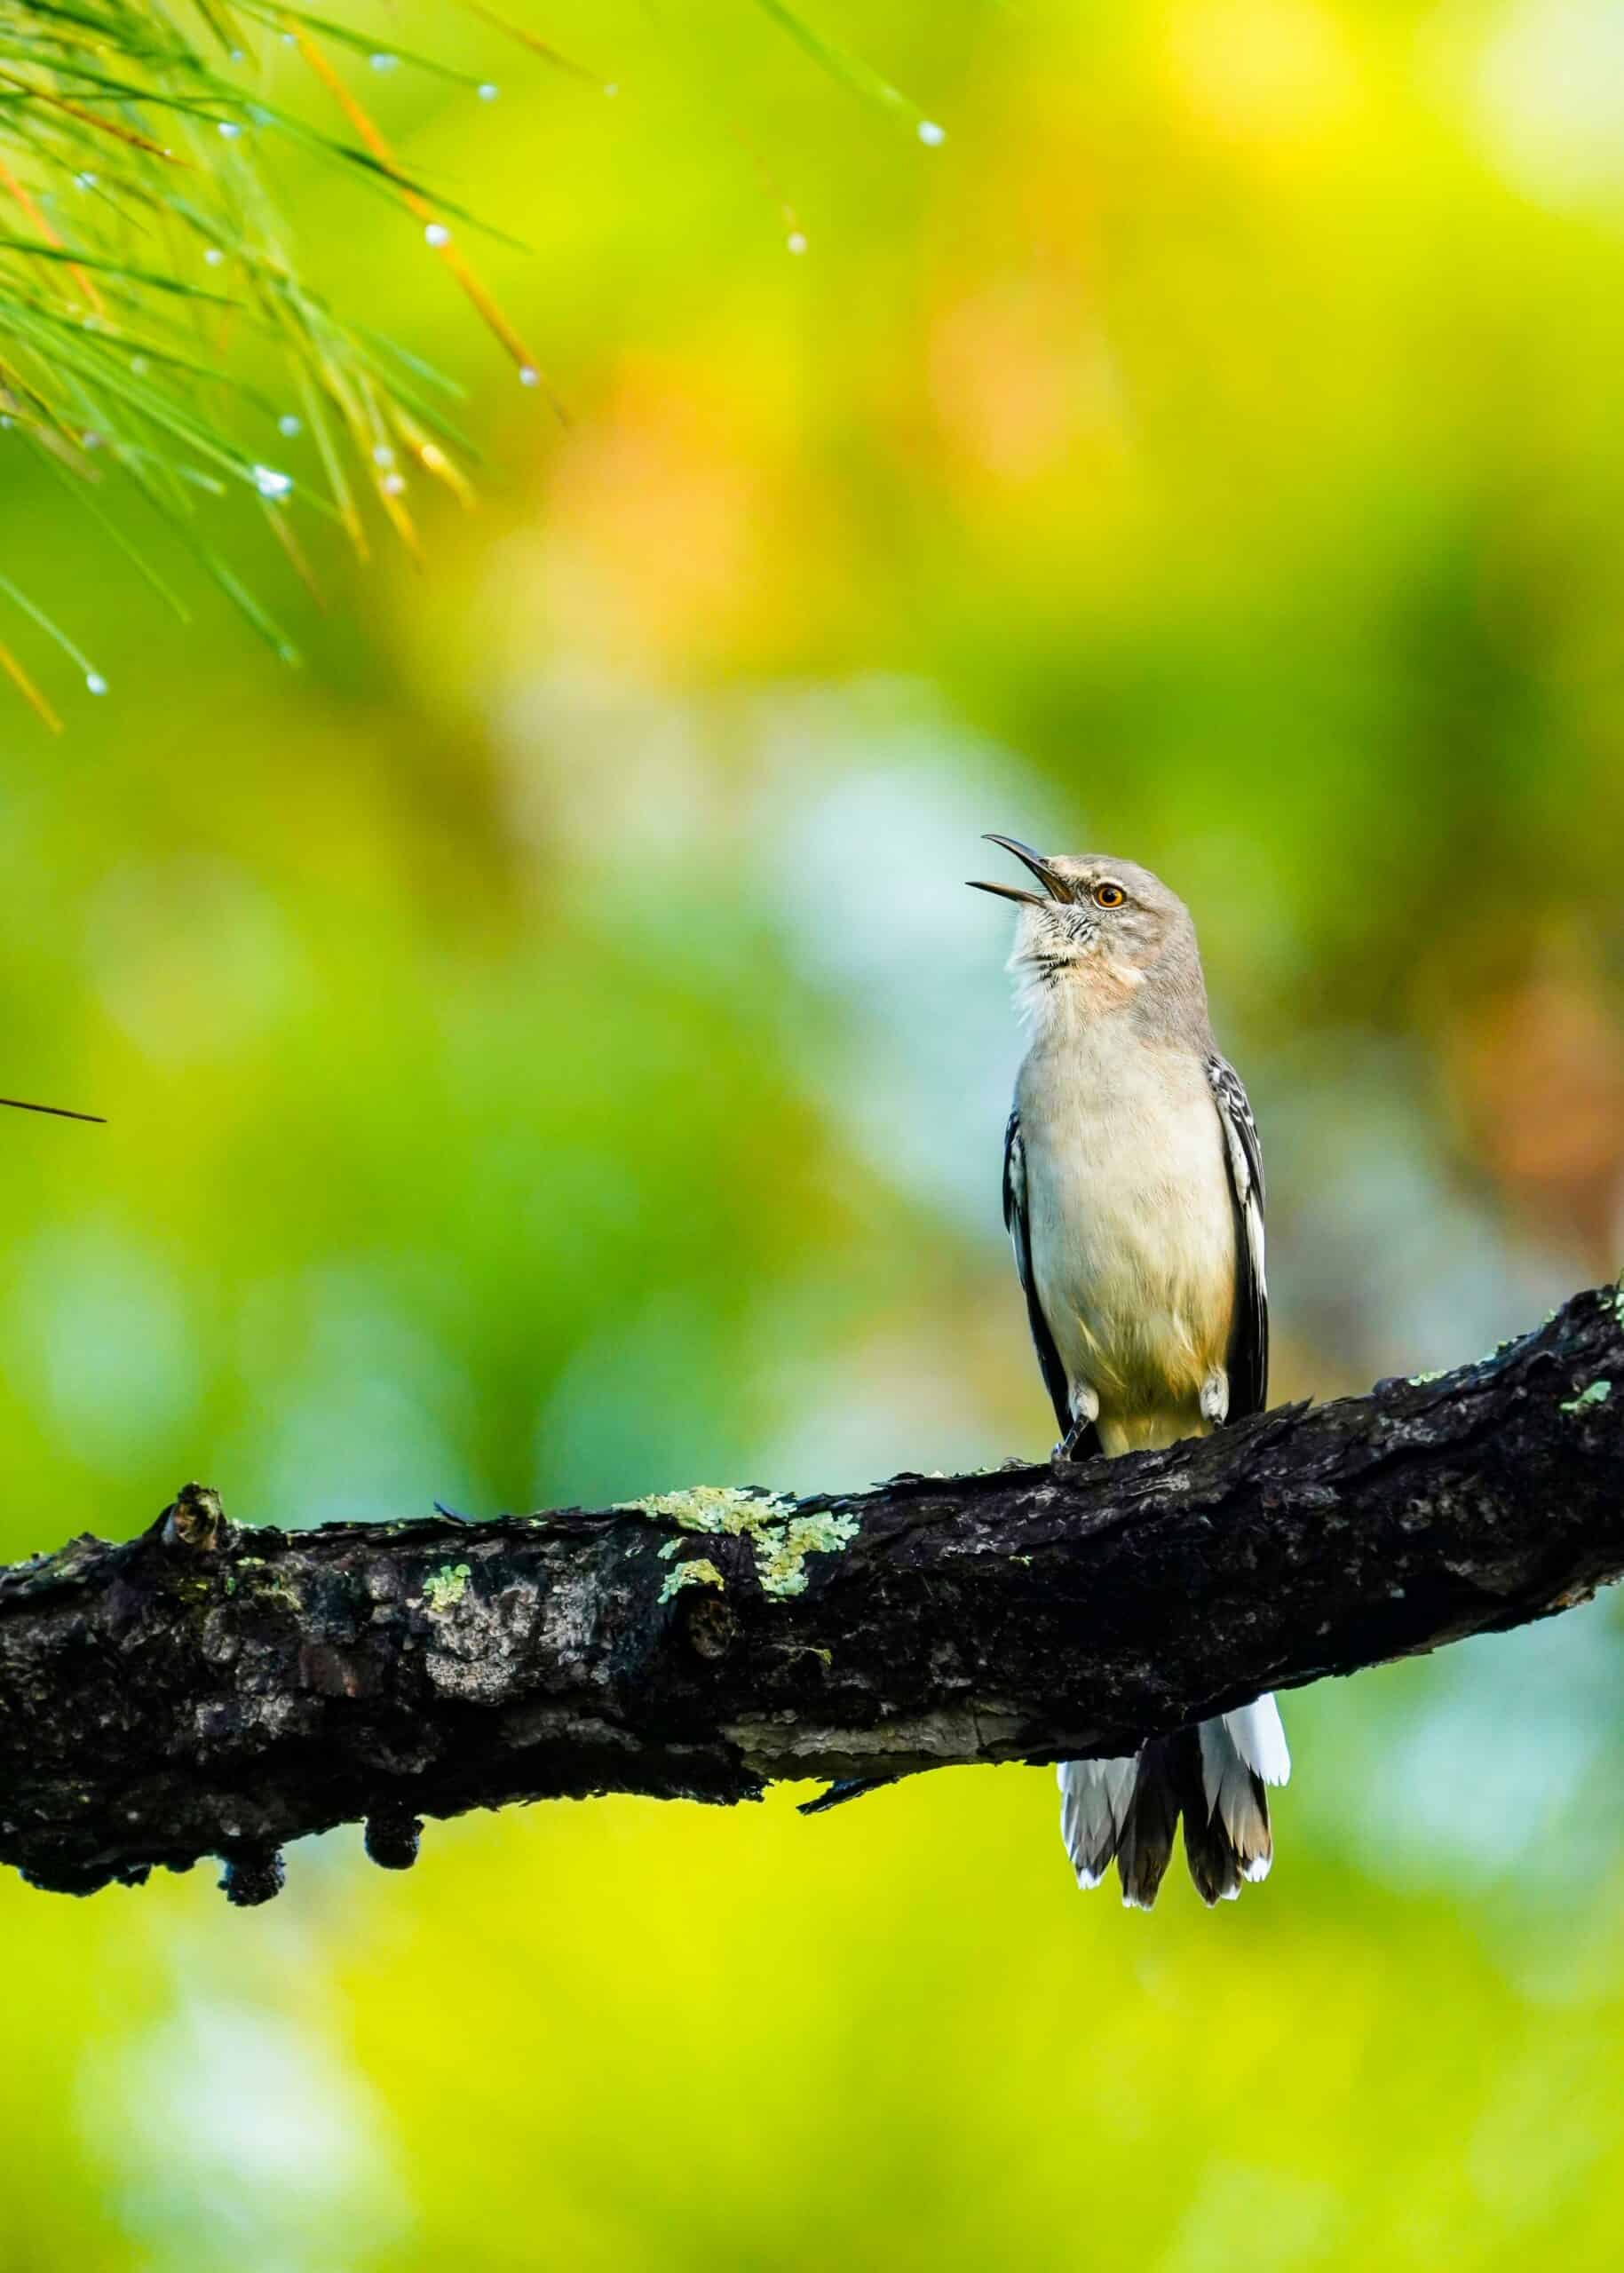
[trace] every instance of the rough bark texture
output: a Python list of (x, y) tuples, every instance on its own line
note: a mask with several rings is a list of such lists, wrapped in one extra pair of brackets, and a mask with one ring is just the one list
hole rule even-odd
[(1457, 1371), (1317, 1408), (1285, 1408), (1204, 1441), (1103, 1464), (1024, 1466), (960, 1477), (903, 1476), (865, 1495), (789, 1501), (702, 1489), (605, 1513), (571, 1510), (465, 1525), (451, 1517), (289, 1532), (227, 1523), (213, 1493), (190, 1485), (145, 1534), (115, 1547), (89, 1537), (0, 1575), (0, 1856), (41, 1886), (75, 1893), (220, 1855), (232, 1898), (253, 1903), (277, 1891), (284, 1841), (358, 1819), (375, 1862), (406, 1867), (424, 1816), (614, 1790), (736, 1802), (778, 1778), (894, 1776), (939, 1764), (1124, 1753), (1149, 1736), (1254, 1697), (1552, 1613), (1624, 1572), (1624, 1297), (1613, 1287), (1577, 1296), (1545, 1327)]

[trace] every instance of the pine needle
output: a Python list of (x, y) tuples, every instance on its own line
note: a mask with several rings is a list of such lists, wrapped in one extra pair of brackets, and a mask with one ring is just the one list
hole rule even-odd
[(51, 732), (60, 733), (63, 730), (62, 721), (11, 650), (0, 644), (0, 668), (12, 681)]
[(780, 0), (757, 0), (757, 4), (832, 77), (864, 98), (910, 119), (922, 140), (932, 145), (943, 139), (943, 131), (923, 116), (917, 105), (864, 60), (815, 29), (804, 17)]

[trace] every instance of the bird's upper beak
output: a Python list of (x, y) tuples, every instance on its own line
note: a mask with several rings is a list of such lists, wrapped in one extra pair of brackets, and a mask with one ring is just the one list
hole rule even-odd
[[(988, 833), (984, 839), (1011, 851), (1044, 886), (1050, 901), (1069, 902), (1073, 896), (1068, 884), (1058, 875), (1049, 860), (1030, 847), (1009, 836)], [(967, 879), (970, 888), (980, 890), (1021, 903), (1041, 906), (1045, 904), (1044, 899), (1037, 893), (1006, 883)]]

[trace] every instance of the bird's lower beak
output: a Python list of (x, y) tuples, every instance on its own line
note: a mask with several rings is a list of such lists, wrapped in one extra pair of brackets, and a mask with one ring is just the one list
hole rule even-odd
[[(1013, 853), (1043, 885), (1049, 900), (1066, 902), (1073, 898), (1069, 887), (1043, 856), (1018, 841), (1004, 836), (988, 833), (985, 839)], [(970, 888), (981, 890), (1021, 903), (1040, 906), (1046, 904), (1043, 897), (1029, 891), (1001, 883), (967, 880)]]
[(1026, 890), (1002, 883), (974, 879), (966, 881), (969, 888), (979, 890), (1020, 903), (1042, 907), (1048, 904), (1042, 896)]

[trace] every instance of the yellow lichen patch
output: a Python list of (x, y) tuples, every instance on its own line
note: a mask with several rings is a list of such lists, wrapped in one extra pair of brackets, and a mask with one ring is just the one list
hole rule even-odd
[(471, 1568), (467, 1563), (455, 1564), (448, 1564), (429, 1573), (424, 1582), (424, 1603), (431, 1615), (440, 1615), (463, 1599)]
[(661, 1603), (666, 1603), (686, 1587), (701, 1585), (724, 1589), (725, 1580), (722, 1573), (714, 1562), (706, 1557), (694, 1557), (680, 1563), (667, 1575), (659, 1597)]
[(757, 1494), (739, 1487), (700, 1485), (679, 1491), (654, 1494), (630, 1502), (618, 1503), (620, 1509), (664, 1517), (688, 1530), (736, 1536), (755, 1529), (759, 1522), (788, 1509), (791, 1504), (772, 1494)]
[(797, 1514), (792, 1502), (772, 1494), (755, 1494), (738, 1487), (701, 1485), (682, 1491), (653, 1495), (620, 1505), (623, 1509), (666, 1517), (688, 1531), (749, 1538), (755, 1555), (757, 1579), (764, 1592), (782, 1599), (801, 1594), (806, 1588), (805, 1557), (811, 1553), (838, 1553), (858, 1534), (857, 1518), (828, 1511)]
[(758, 1577), (764, 1591), (780, 1597), (804, 1592), (807, 1582), (804, 1563), (808, 1553), (838, 1553), (855, 1537), (859, 1527), (854, 1517), (825, 1513), (796, 1517), (783, 1526), (764, 1526), (755, 1540)]

